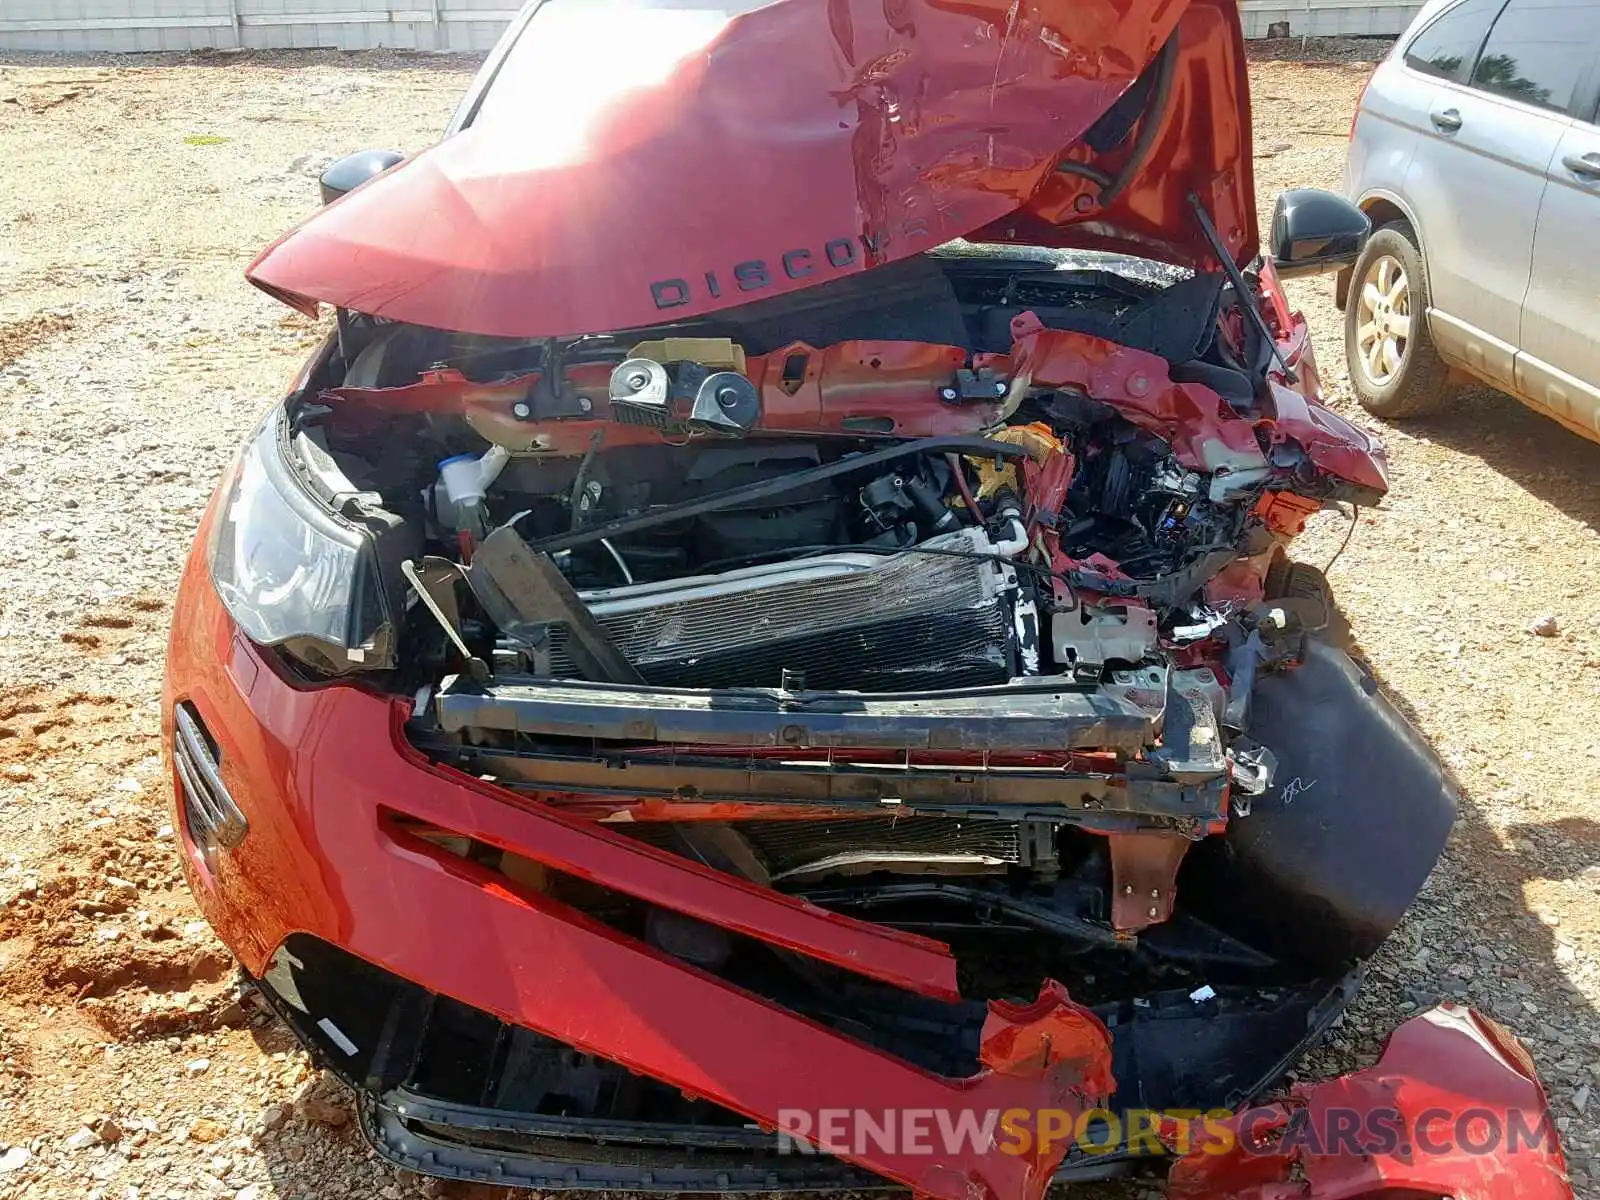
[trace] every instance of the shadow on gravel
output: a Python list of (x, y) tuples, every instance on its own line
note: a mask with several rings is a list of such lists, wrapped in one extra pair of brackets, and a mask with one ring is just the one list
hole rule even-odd
[(1403, 431), (1472, 456), (1533, 495), (1600, 532), (1600, 443), (1592, 442), (1501, 393), (1488, 388), (1476, 387), (1464, 391), (1447, 411), (1406, 425)]
[[(1584, 1063), (1600, 1044), (1600, 1014), (1569, 979), (1557, 931), (1528, 906), (1529, 884), (1600, 873), (1600, 823), (1580, 816), (1497, 828), (1489, 817), (1488, 799), (1467, 789), (1447, 762), (1444, 766), (1459, 797), (1458, 818), (1443, 855), (1405, 921), (1426, 931), (1416, 956), (1401, 963), (1397, 976), (1372, 971), (1363, 987), (1363, 1000), (1381, 1005), (1386, 1014), (1403, 1010), (1393, 1023), (1446, 999), (1469, 1004), (1507, 1026), (1530, 1049), (1557, 1118), (1571, 1117), (1573, 1091), (1593, 1082)], [(1573, 1151), (1569, 1139), (1577, 1124), (1562, 1138), (1578, 1195), (1600, 1195), (1600, 1154)], [(1600, 464), (1600, 446), (1594, 446), (1527, 411), (1528, 431), (1517, 440), (1550, 444), (1564, 438), (1585, 453), (1595, 452), (1590, 471)], [(1417, 712), (1371, 663), (1356, 644), (1344, 647), (1418, 730), (1425, 727)], [(1556, 452), (1530, 447), (1510, 457), (1535, 474), (1535, 461), (1553, 462)], [(1438, 418), (1427, 434), (1443, 442), (1440, 426), (1463, 430), (1479, 417)], [(1593, 488), (1585, 520), (1595, 525), (1600, 515)], [(1593, 1142), (1592, 1108), (1581, 1120), (1585, 1141)], [(1495, 396), (1503, 407), (1522, 410), (1514, 400)], [(1492, 463), (1513, 479), (1512, 470)]]

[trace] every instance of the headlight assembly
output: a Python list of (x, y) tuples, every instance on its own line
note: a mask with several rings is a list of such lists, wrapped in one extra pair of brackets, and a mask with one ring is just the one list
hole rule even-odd
[(336, 513), (310, 493), (290, 463), (284, 411), (276, 408), (242, 453), (212, 531), (210, 557), (212, 580), (226, 609), (245, 634), (259, 645), (279, 647), (319, 670), (332, 673), (393, 666), (394, 628), (379, 565), (378, 538), (392, 526), (392, 517), (377, 507), (377, 496), (345, 495), (342, 512)]

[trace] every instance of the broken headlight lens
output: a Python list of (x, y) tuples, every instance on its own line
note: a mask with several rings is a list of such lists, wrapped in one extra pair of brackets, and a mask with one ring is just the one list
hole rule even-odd
[(276, 408), (243, 451), (215, 523), (210, 544), (212, 579), (225, 608), (246, 635), (259, 645), (280, 646), (319, 670), (337, 672), (372, 664), (371, 657), (386, 622), (369, 531), (335, 514), (314, 499), (299, 481), (289, 460), (284, 411)]

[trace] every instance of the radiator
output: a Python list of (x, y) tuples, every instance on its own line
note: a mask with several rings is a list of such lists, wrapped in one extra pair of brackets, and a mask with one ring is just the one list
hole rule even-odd
[[(580, 593), (622, 653), (652, 685), (686, 687), (779, 686), (783, 671), (802, 672), (807, 689), (901, 692), (999, 684), (1014, 675), (1009, 596), (992, 561), (913, 552), (894, 555), (843, 552), (717, 574)], [(992, 545), (982, 531), (970, 528), (924, 543), (928, 548), (992, 554)], [(557, 675), (574, 675), (559, 628), (552, 637), (552, 666)]]

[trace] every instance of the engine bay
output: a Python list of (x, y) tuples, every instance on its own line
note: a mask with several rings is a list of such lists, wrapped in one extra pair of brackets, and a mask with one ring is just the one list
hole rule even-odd
[[(911, 593), (961, 582), (942, 609), (990, 625), (972, 681), (1067, 673), (1086, 679), (1113, 662), (1130, 667), (1263, 597), (1266, 571), (1307, 516), (1329, 501), (1373, 502), (1383, 488), (1381, 451), (1354, 429), (1289, 389), (1223, 276), (1148, 279), (1039, 258), (999, 258), (967, 252), (923, 257), (676, 328), (526, 344), (377, 323), (351, 332), (324, 385), (297, 408), (301, 455), (402, 518), (418, 550), (466, 564), (473, 544), (502, 522), (553, 562), (605, 624), (645, 638), (642, 613), (676, 611), (710, 637), (733, 625), (752, 641), (741, 607), (817, 589), (840, 596), (827, 623), (854, 630), (860, 614), (919, 624), (939, 604)], [(670, 644), (657, 629), (649, 653), (659, 676), (691, 686), (779, 686), (779, 673), (762, 659), (673, 675)], [(811, 687), (899, 691), (939, 685), (937, 662), (891, 686), (819, 674)], [(763, 638), (806, 638), (774, 613)], [(705, 647), (690, 640), (678, 665), (705, 661)], [(563, 673), (557, 646), (534, 669)], [(933, 446), (938, 437), (969, 438), (966, 448)], [(884, 637), (856, 648), (884, 653)]]
[[(1189, 275), (1130, 260), (1084, 265), (1055, 254), (960, 247), (693, 322), (614, 335), (519, 343), (341, 316), (340, 338), (293, 404), (292, 445), (310, 480), (358, 511), (385, 513), (378, 561), (389, 631), (346, 664), (301, 645), (296, 656), (331, 675), (379, 669), (417, 701), (410, 737), (428, 756), (771, 887), (825, 892), (830, 906), (897, 913), (913, 927), (934, 909), (1011, 911), (1031, 928), (1044, 905), (1077, 948), (1121, 944), (1174, 918), (1174, 882), (1191, 846), (1223, 832), (1269, 789), (1285, 749), (1253, 736), (1251, 698), (1264, 676), (1297, 665), (1331, 611), (1321, 574), (1288, 558), (1287, 543), (1321, 507), (1375, 502), (1384, 488), (1382, 448), (1292, 387), (1290, 322), (1219, 275)], [(924, 880), (975, 879), (1001, 892), (916, 894)], [(1013, 884), (1057, 897), (1005, 901)]]

